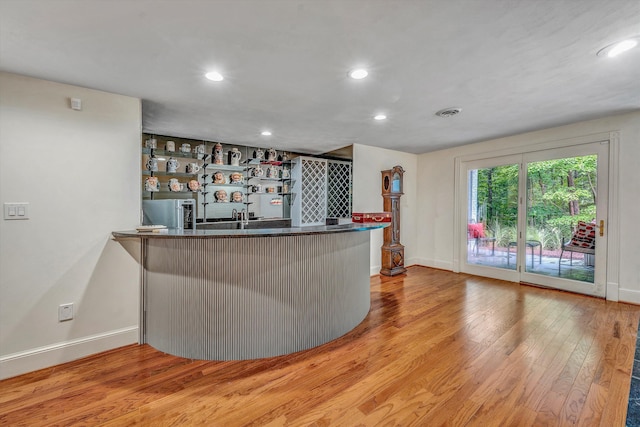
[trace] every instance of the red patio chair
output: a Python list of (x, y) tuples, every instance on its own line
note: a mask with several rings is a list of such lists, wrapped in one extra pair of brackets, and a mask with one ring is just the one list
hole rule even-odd
[(563, 237), (561, 252), (559, 262), (559, 271), (560, 273), (562, 257), (564, 252), (570, 252), (570, 264), (572, 266), (573, 252), (576, 252), (586, 254), (595, 255), (595, 242), (596, 236), (595, 234), (596, 224), (579, 221), (578, 225), (569, 242), (565, 244)]
[(475, 253), (476, 257), (478, 254), (479, 246), (488, 242), (492, 243), (492, 250), (491, 255), (493, 256), (495, 253), (495, 238), (486, 236), (483, 223), (468, 223), (468, 240), (473, 243), (472, 249)]

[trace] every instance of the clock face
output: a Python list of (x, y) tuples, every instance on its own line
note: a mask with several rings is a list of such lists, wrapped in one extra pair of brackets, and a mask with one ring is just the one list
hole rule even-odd
[(392, 190), (394, 192), (401, 192), (401, 186), (400, 175), (396, 172), (393, 177)]

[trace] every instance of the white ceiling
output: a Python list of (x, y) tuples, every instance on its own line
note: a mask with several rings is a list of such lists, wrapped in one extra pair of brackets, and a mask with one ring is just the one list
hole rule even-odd
[[(144, 0), (0, 0), (0, 70), (142, 98), (144, 130), (152, 133), (316, 153), (325, 152), (355, 143), (418, 153), (640, 109), (640, 48), (612, 60), (595, 56), (603, 46), (640, 33), (640, 0), (373, 0)], [(357, 82), (347, 77), (348, 70), (358, 66), (369, 68), (369, 78)], [(462, 107), (462, 113), (452, 118), (439, 118), (433, 113), (447, 107)], [(226, 78), (217, 84), (202, 77), (210, 69), (218, 69)], [(371, 118), (376, 112), (386, 112), (388, 120), (378, 123)], [(273, 137), (260, 136), (262, 129), (272, 130)]]

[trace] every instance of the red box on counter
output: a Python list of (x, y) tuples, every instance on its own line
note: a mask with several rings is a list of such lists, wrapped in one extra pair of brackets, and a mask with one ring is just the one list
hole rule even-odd
[(371, 222), (391, 222), (391, 212), (372, 212), (370, 213), (352, 213), (352, 222), (360, 223)]

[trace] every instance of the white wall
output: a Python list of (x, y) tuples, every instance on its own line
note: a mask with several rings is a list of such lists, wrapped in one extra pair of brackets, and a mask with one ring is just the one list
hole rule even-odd
[[(139, 281), (139, 267), (132, 247), (133, 256), (110, 238), (111, 231), (132, 228), (139, 224), (140, 200), (140, 163), (141, 103), (138, 99), (0, 72), (0, 202), (29, 202), (30, 219), (21, 221), (0, 220), (0, 378), (5, 378), (137, 341)], [(75, 303), (75, 319), (58, 323), (58, 304)], [(73, 111), (69, 106), (70, 97), (82, 98), (83, 111)]]
[[(618, 286), (619, 300), (640, 304), (640, 263), (637, 258), (640, 253), (640, 237), (638, 239), (637, 224), (640, 219), (640, 175), (638, 171), (638, 162), (640, 158), (640, 112), (621, 115), (538, 131), (420, 155), (418, 159), (418, 202), (417, 255), (420, 264), (452, 270), (454, 253), (453, 231), (454, 227), (454, 165), (456, 157), (500, 150), (512, 147), (525, 147), (537, 144), (613, 131), (620, 131), (619, 156), (619, 169), (610, 171), (610, 176), (617, 176), (619, 180), (619, 202), (617, 208), (620, 232), (618, 250), (620, 260), (614, 258), (609, 260), (611, 267), (619, 266), (619, 281)], [(617, 212), (609, 212), (609, 221)]]
[[(416, 219), (417, 194), (416, 187), (418, 174), (417, 165), (417, 155), (413, 154), (363, 145), (353, 144), (353, 212), (383, 212), (383, 199), (381, 195), (381, 171), (390, 169), (397, 165), (402, 166), (405, 171), (404, 176), (404, 195), (400, 198), (401, 226), (401, 234), (400, 243), (405, 246), (405, 266), (416, 264), (417, 243), (415, 230), (417, 226)], [(383, 230), (372, 230), (371, 235), (371, 275), (378, 274), (381, 267), (381, 254), (380, 249), (383, 243)]]

